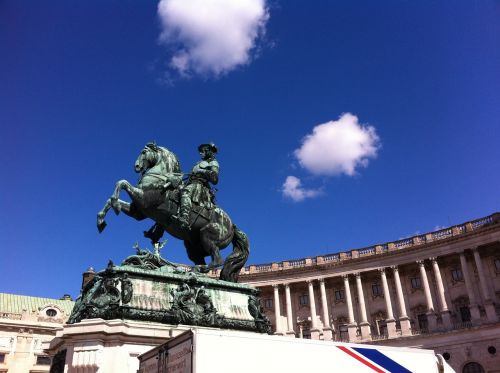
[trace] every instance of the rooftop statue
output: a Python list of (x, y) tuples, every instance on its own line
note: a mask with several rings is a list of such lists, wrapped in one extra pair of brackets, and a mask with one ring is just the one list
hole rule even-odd
[[(201, 144), (198, 148), (202, 159), (193, 168), (190, 174), (184, 175), (181, 170), (180, 164), (175, 154), (167, 149), (152, 143), (147, 143), (135, 162), (135, 171), (141, 175), (139, 182), (135, 187), (126, 180), (118, 181), (113, 193), (97, 216), (97, 225), (100, 233), (106, 228), (105, 217), (110, 208), (117, 214), (121, 212), (138, 220), (149, 218), (156, 222), (151, 229), (144, 233), (156, 246), (165, 231), (184, 242), (189, 259), (193, 261), (196, 270), (205, 272), (223, 265), (220, 278), (226, 281), (237, 282), (239, 271), (244, 266), (249, 254), (249, 244), (246, 234), (237, 228), (224, 210), (217, 206), (211, 186), (218, 183), (219, 165), (215, 157), (218, 148), (213, 144)], [(233, 252), (223, 261), (219, 251), (231, 243), (233, 244)], [(123, 188), (133, 201), (129, 203), (118, 198)], [(205, 256), (211, 256), (211, 262), (207, 265)]]

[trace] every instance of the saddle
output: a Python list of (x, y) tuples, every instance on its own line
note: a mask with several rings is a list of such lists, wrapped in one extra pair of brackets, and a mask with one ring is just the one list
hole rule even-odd
[[(200, 205), (193, 202), (192, 204), (190, 221), (194, 218), (193, 215), (196, 217), (198, 216), (202, 217), (208, 221), (210, 221), (212, 217), (212, 214), (216, 206), (209, 201), (209, 202), (203, 205)], [(177, 188), (168, 192), (168, 199), (173, 202), (177, 205), (180, 205), (180, 189)]]

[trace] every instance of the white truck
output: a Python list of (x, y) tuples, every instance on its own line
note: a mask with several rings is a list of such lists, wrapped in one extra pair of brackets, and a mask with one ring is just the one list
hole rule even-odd
[(266, 335), (255, 333), (196, 328), (187, 331), (159, 346), (139, 356), (140, 364), (138, 373), (227, 373), (290, 372), (311, 373), (315, 372), (384, 373), (450, 373), (454, 371), (440, 355), (436, 355), (432, 350), (378, 346), (372, 345), (331, 342)]

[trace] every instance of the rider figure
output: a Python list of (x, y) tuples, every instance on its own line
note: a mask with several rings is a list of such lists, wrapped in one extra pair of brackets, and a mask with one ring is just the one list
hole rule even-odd
[(213, 193), (210, 188), (210, 184), (216, 185), (218, 183), (219, 169), (218, 161), (214, 158), (218, 148), (212, 143), (208, 144), (202, 144), (198, 146), (201, 159), (193, 168), (190, 175), (187, 183), (181, 191), (181, 195), (179, 213), (176, 217), (182, 229), (189, 229), (189, 217), (193, 202), (201, 206), (210, 207), (213, 203)]

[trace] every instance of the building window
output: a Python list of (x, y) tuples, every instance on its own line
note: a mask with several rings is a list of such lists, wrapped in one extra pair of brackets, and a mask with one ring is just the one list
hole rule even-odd
[(471, 320), (471, 316), (470, 312), (469, 307), (465, 306), (461, 306), (463, 307), (460, 307), (460, 313), (461, 321), (464, 322), (470, 322)]
[(372, 292), (373, 296), (378, 297), (376, 296), (381, 296), (383, 294), (382, 289), (380, 285), (381, 284), (375, 283), (377, 284), (372, 284)]
[(342, 290), (335, 290), (334, 295), (335, 293), (335, 301), (340, 301), (344, 300), (344, 291)]
[(39, 365), (49, 365), (51, 364), (51, 360), (49, 356), (48, 356), (41, 355), (37, 356), (36, 364)]
[(469, 362), (471, 363), (467, 363), (463, 368), (462, 372), (465, 373), (483, 373), (485, 372), (482, 366), (479, 364), (475, 362)]
[(458, 282), (463, 280), (463, 277), (461, 269), (455, 268), (451, 270), (451, 274), (452, 276), (453, 282)]
[(494, 260), (494, 264), (496, 272), (500, 272), (500, 259), (498, 258)]
[(264, 306), (266, 309), (270, 309), (273, 308), (273, 299), (269, 298), (264, 300)]
[(414, 289), (420, 289), (421, 287), (421, 281), (419, 277), (415, 277), (411, 278), (411, 287)]
[(349, 340), (348, 329), (347, 325), (340, 325), (339, 328), (339, 332), (340, 336), (339, 336), (341, 341), (347, 341)]
[(56, 309), (50, 308), (46, 310), (46, 315), (50, 317), (55, 317), (57, 315), (57, 311), (55, 310)]
[(303, 294), (299, 296), (299, 302), (300, 306), (305, 306), (309, 304), (309, 303), (308, 295), (307, 294)]
[(420, 331), (423, 332), (427, 332), (428, 330), (428, 322), (427, 315), (425, 314), (419, 314), (417, 317), (419, 328)]
[(5, 359), (5, 355), (4, 353), (0, 353), (0, 363), (4, 363)]

